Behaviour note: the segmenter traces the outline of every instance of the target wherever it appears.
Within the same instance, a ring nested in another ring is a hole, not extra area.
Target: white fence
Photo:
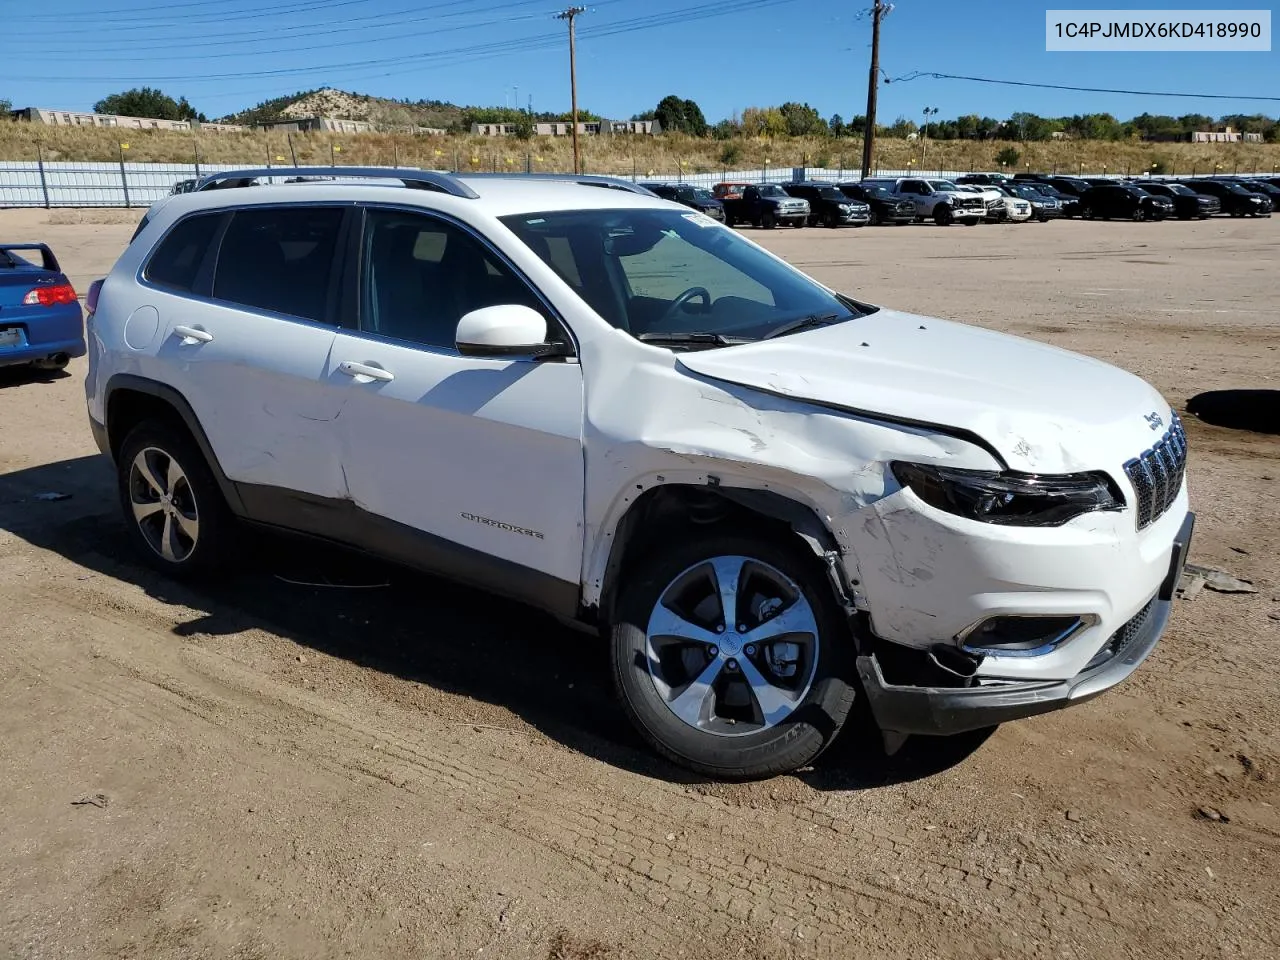
[[[97,163],[0,161],[0,207],[146,207],[169,192],[175,182],[215,172],[245,168],[250,164],[164,164],[103,162]],[[640,181],[684,182],[708,188],[723,180],[754,182],[786,182],[803,179],[838,181],[859,179],[861,169],[774,166],[749,170],[723,170],[696,174],[661,171],[638,173],[628,178]],[[873,175],[883,177],[915,176],[953,178],[968,171],[907,169],[877,169]],[[1106,176],[1101,173],[1063,169],[1062,175]],[[1215,171],[1191,171],[1205,175]]]

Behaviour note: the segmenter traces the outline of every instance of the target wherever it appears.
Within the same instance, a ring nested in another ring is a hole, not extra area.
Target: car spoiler
[[[54,272],[61,272],[60,266],[54,254],[48,245],[41,243],[0,243],[0,254],[4,254],[10,251],[29,250],[39,250],[42,256],[43,269]]]

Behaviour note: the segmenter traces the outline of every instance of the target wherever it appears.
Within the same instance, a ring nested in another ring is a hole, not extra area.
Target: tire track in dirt
[[[910,838],[848,823],[847,817],[805,804],[773,810],[754,823],[726,814],[724,801],[666,785],[645,792],[652,799],[612,798],[604,805],[565,791],[556,779],[457,738],[408,735],[413,723],[376,723],[317,694],[283,683],[193,642],[171,642],[172,621],[116,596],[108,606],[78,583],[84,604],[46,593],[42,602],[76,616],[93,609],[95,653],[121,672],[85,684],[44,668],[44,678],[80,696],[96,697],[151,724],[175,727],[191,718],[226,729],[263,750],[293,755],[302,750],[309,763],[338,776],[379,781],[470,816],[479,828],[531,839],[663,909],[676,897],[712,938],[723,938],[742,925],[767,929],[780,938],[805,940],[821,952],[837,951],[882,925],[913,928],[944,911],[1008,923],[1014,907],[1027,934],[1085,917],[1122,928],[1128,924],[1109,910],[1107,891],[1082,892],[1064,875],[1034,868],[1049,893],[1018,892],[994,863],[986,870],[958,856],[927,857]],[[418,725],[431,724],[437,718],[417,717]],[[139,635],[139,621],[153,628]]]

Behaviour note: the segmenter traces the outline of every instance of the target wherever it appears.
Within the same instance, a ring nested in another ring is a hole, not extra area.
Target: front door
[[[582,561],[584,508],[583,383],[577,360],[464,357],[455,348],[456,325],[461,315],[484,306],[518,302],[540,311],[555,325],[551,312],[497,252],[455,222],[419,212],[373,209],[366,211],[359,256],[359,329],[338,332],[326,377],[348,391],[341,417],[344,468],[351,498],[395,544],[388,542],[385,552],[510,595],[556,608],[552,592],[576,602]],[[406,544],[416,536],[420,556],[405,556]]]

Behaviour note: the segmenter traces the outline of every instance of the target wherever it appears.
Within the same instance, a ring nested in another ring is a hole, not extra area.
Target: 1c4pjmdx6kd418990
[[[1107,364],[1027,340],[878,307],[825,287],[706,215],[605,178],[450,176],[419,171],[295,169],[302,182],[262,184],[281,170],[222,173],[154,206],[112,272],[90,292],[88,414],[99,444],[113,459],[129,534],[152,563],[176,576],[211,572],[234,557],[233,529],[251,523],[312,533],[535,605],[608,636],[620,704],[650,745],[677,763],[715,777],[766,777],[807,764],[834,739],[861,691],[891,750],[906,736],[978,729],[1087,700],[1129,676],[1160,638],[1190,536],[1184,433],[1171,407],[1145,382]]]

